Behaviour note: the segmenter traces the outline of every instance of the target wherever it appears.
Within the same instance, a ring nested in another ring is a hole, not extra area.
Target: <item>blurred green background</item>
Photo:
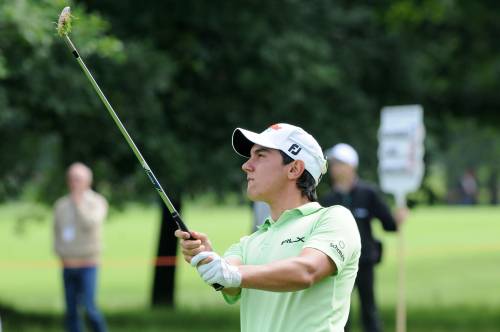
[[[87,163],[95,173],[95,187],[115,204],[139,200],[150,202],[156,195],[110,117],[63,41],[55,32],[55,23],[63,6],[71,5],[74,16],[72,38],[84,60],[158,178],[176,200],[207,193],[225,196],[228,192],[242,194],[241,160],[234,156],[229,137],[236,126],[259,131],[278,121],[297,124],[313,135],[324,149],[342,141],[350,143],[361,156],[359,171],[362,176],[376,182],[377,172],[377,137],[381,108],[388,105],[421,104],[425,112],[427,170],[422,189],[416,197],[421,203],[458,202],[457,184],[464,172],[471,169],[481,184],[480,198],[483,203],[498,202],[498,177],[500,161],[500,109],[499,3],[495,1],[438,0],[434,1],[301,1],[287,0],[240,2],[173,1],[57,0],[5,0],[0,3],[0,149],[3,161],[0,165],[0,199],[27,199],[51,203],[65,191],[63,172],[75,159]]]
[[[57,331],[61,329],[62,291],[58,265],[51,251],[51,207],[55,199],[66,192],[64,172],[71,162],[82,161],[94,170],[94,188],[109,200],[113,209],[105,228],[105,250],[100,278],[99,300],[112,330],[135,331],[237,331],[239,325],[238,308],[225,305],[212,290],[202,285],[189,267],[178,262],[174,303],[170,308],[151,305],[155,256],[161,241],[175,241],[172,237],[159,240],[161,226],[170,225],[162,217],[155,191],[62,40],[56,35],[55,24],[63,6],[71,6],[74,17],[72,38],[85,61],[169,196],[178,204],[189,227],[209,233],[220,251],[251,230],[251,212],[245,196],[241,162],[230,146],[230,136],[235,126],[259,131],[276,122],[295,123],[310,132],[325,149],[341,141],[353,144],[360,156],[359,174],[377,184],[377,135],[381,108],[388,105],[421,104],[424,110],[426,171],[421,189],[407,197],[413,211],[405,231],[407,243],[408,331],[500,331],[498,284],[500,264],[499,250],[500,92],[500,2],[488,0],[458,0],[310,1],[282,0],[232,1],[0,0],[0,317],[5,331]],[[377,293],[388,332],[393,328],[396,285],[396,238],[380,233],[387,247],[383,263],[377,270]],[[473,175],[478,189],[472,198],[474,204],[466,207],[459,183],[466,172]],[[318,189],[321,196],[330,186],[325,178]],[[354,328],[359,330],[358,319],[353,319]]]
[[[500,271],[500,244],[498,237],[500,226],[496,217],[500,214],[500,207],[465,208],[461,207],[415,208],[405,227],[408,322],[408,331],[498,331],[500,303],[497,290]],[[110,330],[131,331],[138,329],[149,331],[190,331],[209,330],[236,331],[240,328],[237,306],[227,306],[220,296],[201,282],[192,268],[182,260],[178,259],[176,294],[176,310],[148,310],[150,289],[152,280],[154,250],[159,216],[155,206],[130,205],[123,211],[113,213],[105,227],[105,249],[101,269],[98,301],[110,322]],[[60,271],[51,251],[50,214],[47,209],[31,205],[21,206],[9,203],[0,209],[0,262],[2,273],[0,288],[0,301],[4,307],[17,310],[3,315],[5,330],[26,331],[58,331],[63,309]],[[251,226],[251,210],[247,207],[228,204],[223,206],[199,201],[187,204],[184,216],[193,228],[209,234],[217,250],[222,251],[234,241],[248,232]],[[376,291],[388,330],[393,330],[397,287],[397,238],[386,234],[377,226],[376,233],[384,239],[386,248],[383,260],[376,273],[377,282]],[[17,221],[24,211],[38,209],[40,220],[19,230]],[[358,314],[356,294],[353,303],[354,315]],[[352,321],[357,329],[357,318]]]

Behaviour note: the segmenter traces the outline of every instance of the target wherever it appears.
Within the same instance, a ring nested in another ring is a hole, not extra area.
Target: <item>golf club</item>
[[[65,41],[81,68],[113,119],[116,125],[121,132],[140,163],[146,174],[149,178],[158,193],[171,214],[172,217],[180,230],[190,233],[187,227],[181,218],[178,212],[173,205],[160,184],[138,149],[106,97],[100,88],[87,67],[80,56],[76,48],[68,35],[71,29],[71,14],[70,7],[65,7],[60,14],[57,25],[57,32]],[[224,287],[218,284],[211,285],[217,290],[223,289]]]

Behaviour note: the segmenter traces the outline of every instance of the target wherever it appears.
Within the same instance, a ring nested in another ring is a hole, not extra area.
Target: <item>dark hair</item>
[[[311,202],[315,202],[318,200],[316,192],[316,182],[312,175],[306,170],[304,171],[298,179],[296,183],[297,187],[301,192],[302,196],[307,197]],[[295,160],[282,151],[280,149],[279,151],[283,159],[283,165],[287,165]]]

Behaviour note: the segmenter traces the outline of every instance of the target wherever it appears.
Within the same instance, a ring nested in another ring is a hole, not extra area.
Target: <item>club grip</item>
[[[175,210],[172,214],[172,217],[174,221],[175,221],[179,229],[190,234],[190,236],[189,240],[194,240],[196,239],[192,237],[190,231],[182,220],[178,212],[176,211]],[[224,286],[216,283],[211,285],[217,291],[224,289]]]
[[[213,284],[212,283],[212,287],[213,287],[215,291],[220,291],[224,289],[224,286],[221,285],[217,283]]]
[[[178,212],[176,211],[175,211],[171,213],[173,219],[177,225],[178,227],[181,231],[190,233],[189,229],[187,227],[183,221],[182,220]]]

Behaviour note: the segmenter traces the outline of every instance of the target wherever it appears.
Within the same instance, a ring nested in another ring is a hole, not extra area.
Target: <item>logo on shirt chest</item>
[[[282,245],[286,244],[290,244],[298,242],[305,242],[305,236],[301,237],[297,237],[293,240],[290,238],[282,241],[281,244]]]

